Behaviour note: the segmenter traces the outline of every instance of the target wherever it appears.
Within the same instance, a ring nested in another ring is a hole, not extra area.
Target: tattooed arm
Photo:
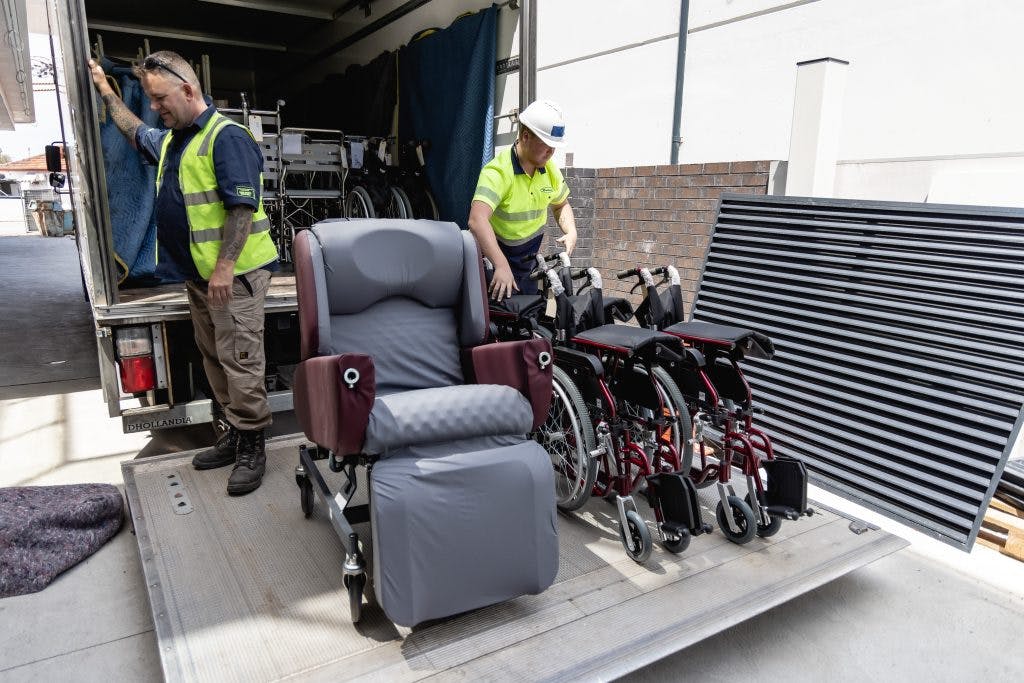
[[[88,63],[93,82],[112,119],[117,127],[126,137],[132,146],[136,147],[135,135],[138,128],[144,124],[124,103],[114,92],[107,81],[106,75],[102,69],[94,60],[90,59]]]
[[[252,207],[242,205],[229,208],[223,229],[220,253],[208,285],[208,298],[212,306],[223,306],[232,298],[233,272],[235,263],[240,255],[251,231],[254,211]]]

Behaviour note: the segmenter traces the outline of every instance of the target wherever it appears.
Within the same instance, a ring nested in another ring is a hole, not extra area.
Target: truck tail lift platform
[[[312,518],[304,519],[294,475],[301,438],[281,437],[268,442],[267,472],[261,489],[242,498],[225,495],[226,469],[198,472],[191,467],[192,451],[124,463],[126,490],[143,565],[166,680],[416,680],[441,675],[469,680],[552,680],[611,679],[644,666],[907,546],[905,540],[816,504],[817,515],[784,526],[776,536],[736,546],[718,532],[699,537],[683,555],[672,555],[658,547],[643,566],[624,556],[616,529],[615,506],[596,498],[574,515],[559,516],[560,568],[555,584],[546,591],[410,629],[393,625],[373,603],[371,586],[360,623],[352,625],[342,578],[343,551],[322,503],[315,506]],[[466,561],[472,561],[473,548],[465,548]]]

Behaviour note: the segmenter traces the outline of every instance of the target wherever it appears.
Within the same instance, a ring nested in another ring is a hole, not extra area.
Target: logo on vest
[[[253,187],[248,185],[240,185],[236,187],[235,194],[239,197],[244,197],[248,198],[255,199],[255,191]]]
[[[540,187],[540,191],[546,194],[550,194],[553,192],[553,188],[549,186],[545,186],[541,188]]]

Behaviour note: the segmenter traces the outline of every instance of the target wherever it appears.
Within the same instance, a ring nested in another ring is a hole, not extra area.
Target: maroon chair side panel
[[[317,445],[325,447],[341,455],[359,453],[363,446],[368,420],[375,398],[375,372],[372,358],[364,354],[347,354],[310,358],[298,364],[293,385],[293,397],[295,414],[306,436]]]
[[[314,271],[309,241],[316,238],[307,231],[301,231],[296,235],[293,245],[300,338],[300,357],[303,361],[315,355],[319,347],[317,311],[317,300]]]
[[[464,370],[467,380],[480,384],[503,384],[519,390],[531,404],[534,416],[533,429],[537,429],[546,420],[552,398],[552,380],[553,356],[550,342],[542,339],[506,342],[482,345],[464,351]],[[542,354],[547,354],[543,359],[547,362],[542,362]]]

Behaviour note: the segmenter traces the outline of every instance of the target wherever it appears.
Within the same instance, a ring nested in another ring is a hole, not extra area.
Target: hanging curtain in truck
[[[414,41],[399,51],[399,134],[402,141],[426,141],[426,170],[431,189],[437,202],[441,220],[453,221],[465,229],[471,201],[481,167],[493,156],[493,130],[497,7],[493,6],[477,13],[460,18],[447,28]]]

